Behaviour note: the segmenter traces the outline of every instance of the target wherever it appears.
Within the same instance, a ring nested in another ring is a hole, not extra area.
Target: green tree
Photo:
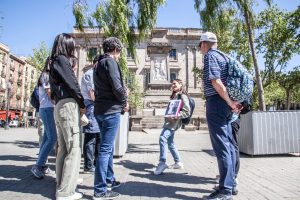
[[[76,25],[80,31],[84,32],[84,26],[93,27],[97,26],[100,31],[104,32],[105,37],[113,36],[118,37],[129,50],[133,58],[136,58],[135,45],[146,37],[154,27],[156,23],[157,11],[158,7],[164,4],[165,0],[115,0],[103,1],[98,4],[95,11],[90,14],[88,6],[85,0],[74,0],[73,11],[76,21]],[[136,96],[130,99],[134,102],[130,102],[131,106],[136,107],[140,105],[140,100],[138,100],[141,93],[137,84],[133,84],[135,87],[129,84],[131,94]],[[124,50],[121,57],[120,62],[122,73],[128,82],[131,76],[129,72],[127,66],[126,51]],[[132,82],[136,83],[138,82],[134,81]]]
[[[287,72],[289,73],[281,74],[279,78],[279,82],[280,84],[285,90],[286,95],[285,108],[287,110],[289,110],[292,99],[293,96],[297,98],[297,92],[299,91],[300,83],[300,66],[297,66],[299,67],[295,67],[292,71]]]
[[[280,10],[277,6],[272,6],[258,14],[256,22],[256,26],[259,31],[259,35],[256,40],[257,46],[257,52],[263,54],[265,61],[265,71],[263,74],[263,83],[265,87],[272,82],[276,75],[278,71],[280,72],[286,68],[288,62],[292,57],[294,55],[300,53],[300,48],[299,41],[297,41],[296,29],[290,26],[293,18],[291,17],[295,12],[288,12]]]
[[[248,43],[250,47],[252,59],[254,64],[255,74],[258,91],[259,105],[260,110],[265,110],[264,92],[260,72],[257,60],[256,51],[255,51],[253,35],[253,17],[254,13],[252,9],[254,3],[253,0],[226,0],[228,1],[222,0],[195,0],[195,8],[200,14],[201,21],[204,26],[209,30],[213,30],[213,23],[215,23],[215,19],[219,17],[221,12],[225,9],[231,8],[236,11],[236,16],[235,14],[237,20],[241,20],[245,23],[247,32]],[[221,17],[217,22],[222,26],[223,20]],[[271,1],[269,0],[263,0],[270,5]]]
[[[40,72],[42,71],[45,65],[46,60],[50,54],[50,50],[47,46],[45,42],[43,42],[45,41],[41,42],[38,48],[34,48],[33,51],[33,55],[30,55],[28,61],[28,62]]]

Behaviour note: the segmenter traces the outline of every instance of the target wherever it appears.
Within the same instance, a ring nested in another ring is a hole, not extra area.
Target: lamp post
[[[6,103],[7,101],[6,106],[6,117],[5,130],[8,130],[9,128],[8,114],[9,112],[10,96],[11,84],[8,80],[6,84],[7,84],[6,90],[7,88],[7,99]]]

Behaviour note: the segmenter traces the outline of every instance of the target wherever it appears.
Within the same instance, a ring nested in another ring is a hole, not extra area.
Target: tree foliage
[[[47,46],[45,42],[41,42],[38,48],[35,48],[31,51],[33,51],[33,55],[30,55],[28,61],[28,62],[40,72],[42,71],[45,65],[46,60],[47,58],[50,54],[50,50]]]
[[[257,51],[263,55],[265,62],[265,70],[263,80],[264,85],[268,85],[275,77],[278,71],[280,72],[286,68],[288,62],[292,57],[294,55],[300,53],[300,45],[296,35],[297,29],[290,24],[292,24],[294,12],[288,12],[281,10],[276,6],[272,6],[259,13],[256,21],[256,25],[258,29],[259,34],[256,40],[257,44]]]
[[[105,37],[113,36],[118,37],[129,50],[132,56],[135,60],[137,62],[136,58],[135,45],[143,40],[150,32],[155,27],[158,7],[164,4],[165,0],[108,0],[99,2],[94,12],[93,11],[90,15],[88,11],[88,6],[85,0],[75,0],[73,7],[73,14],[76,20],[76,26],[84,33],[84,26],[93,27],[97,26],[99,30],[104,32]],[[129,72],[127,66],[126,52],[124,49],[120,60],[120,64],[122,72],[127,81],[132,77]],[[130,102],[132,106],[136,107],[140,104],[138,99],[141,94],[138,84],[134,84],[133,89],[129,84],[131,95],[135,95],[133,102]],[[136,80],[132,82],[137,83]]]
[[[225,22],[226,25],[226,18],[221,17],[224,10],[234,10],[234,17],[237,22],[240,22],[245,25],[242,25],[238,23],[233,27],[240,26],[239,30],[244,30],[240,28],[246,28],[246,33],[248,40],[248,44],[250,48],[251,52],[252,61],[254,66],[255,72],[256,81],[257,85],[259,102],[259,106],[261,110],[265,110],[265,106],[264,93],[261,79],[260,70],[258,65],[253,36],[254,17],[254,13],[252,9],[254,2],[253,0],[195,0],[195,8],[200,14],[201,21],[205,29],[212,31],[218,31],[214,29],[215,23],[217,23],[219,27],[222,27]],[[250,58],[246,50],[245,52],[243,52],[247,55],[243,57],[246,59]],[[264,0],[269,4],[272,2],[269,0]]]

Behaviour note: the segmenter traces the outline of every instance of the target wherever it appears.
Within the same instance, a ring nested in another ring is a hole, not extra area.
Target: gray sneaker
[[[164,163],[165,162],[160,162],[156,168],[154,172],[155,175],[159,175],[163,173],[165,169],[169,168],[167,167],[169,166]]]
[[[42,170],[45,175],[55,175],[55,171],[51,170],[49,166],[44,166],[43,165]]]
[[[107,192],[98,195],[94,195],[93,200],[106,200],[118,198],[120,195],[119,193],[111,191],[105,191]]]
[[[34,165],[31,169],[32,174],[38,179],[40,179],[44,178],[44,174],[41,167],[40,167],[36,165]]]

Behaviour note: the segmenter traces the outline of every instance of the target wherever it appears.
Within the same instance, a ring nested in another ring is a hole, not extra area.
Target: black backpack
[[[30,98],[30,104],[38,111],[40,106],[39,99],[38,86],[36,86],[33,91]]]
[[[188,125],[190,123],[192,116],[195,106],[195,102],[193,98],[187,95],[189,101],[190,109],[190,116],[186,118],[183,118],[182,120],[182,124],[184,125]],[[181,95],[180,98],[181,100]]]

